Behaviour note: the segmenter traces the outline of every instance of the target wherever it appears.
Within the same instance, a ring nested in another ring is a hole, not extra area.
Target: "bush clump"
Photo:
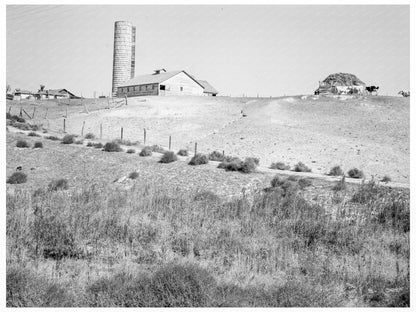
[[[16,143],[16,147],[23,148],[29,148],[29,143],[27,141],[23,140],[18,140]]]
[[[131,179],[135,179],[139,176],[138,172],[134,171],[130,173],[128,177]]]
[[[182,156],[188,156],[189,154],[188,150],[184,149],[180,149],[177,154],[177,155]]]
[[[73,144],[75,141],[75,135],[72,135],[68,134],[64,136],[61,142],[63,144]]]
[[[343,176],[344,174],[344,173],[340,166],[334,166],[334,168],[333,166],[328,174],[330,176]]]
[[[95,139],[95,135],[92,133],[88,133],[84,136],[85,138],[86,139]]]
[[[147,146],[143,148],[139,154],[139,156],[145,157],[153,155],[152,154],[152,148]]]
[[[59,138],[55,136],[47,136],[44,138],[55,141],[59,140]]]
[[[134,154],[135,153],[135,149],[129,149],[125,152],[129,154]]]
[[[390,176],[386,175],[379,181],[386,183],[393,181],[392,180]]]
[[[15,121],[22,123],[24,123],[27,121],[23,118],[18,116],[19,115],[14,115],[7,113],[6,114],[6,119],[12,120]]]
[[[37,141],[34,143],[34,147],[32,148],[43,148],[43,143],[39,141]]]
[[[275,162],[277,163],[272,163],[270,167],[270,169],[281,170],[290,170],[290,165],[286,165],[285,163],[281,162]]]
[[[83,140],[76,140],[74,143],[78,145],[82,145],[83,144]]]
[[[162,147],[158,145],[153,145],[151,146],[150,147],[150,148],[152,152],[163,153],[165,152],[165,149]]]
[[[92,146],[97,149],[102,148],[103,148],[104,145],[100,142],[96,143],[93,143]]]
[[[40,135],[35,132],[32,131],[28,133],[28,136],[35,137],[40,137]]]
[[[121,147],[115,142],[107,142],[104,146],[104,151],[109,152],[118,152],[122,151]]]
[[[209,157],[209,160],[216,161],[221,161],[221,162],[225,160],[225,155],[222,153],[218,151],[214,151],[210,153],[208,157]]]
[[[58,179],[56,180],[52,180],[48,185],[48,190],[51,191],[63,190],[67,190],[69,186],[68,184],[68,180],[66,179]]]
[[[163,155],[159,162],[162,163],[169,163],[173,162],[177,160],[177,157],[175,153],[171,151],[166,151]]]
[[[311,179],[303,178],[302,178],[297,181],[299,186],[303,189],[304,188],[308,187],[312,185],[312,183]]]
[[[311,169],[301,162],[299,162],[295,165],[294,170],[296,172],[311,172]]]
[[[96,306],[107,307],[111,306],[128,307],[199,307],[210,306],[216,286],[215,280],[208,271],[195,265],[189,264],[184,265],[167,263],[150,276],[142,274],[136,277],[124,272],[113,276],[100,278],[87,288],[87,292],[90,298],[92,306]]]
[[[227,171],[239,171],[240,167],[241,169],[242,163],[243,163],[241,159],[237,157],[234,157],[226,159],[225,160],[221,162],[218,166],[218,168],[223,169],[224,169]]]
[[[355,168],[348,170],[348,176],[351,178],[361,179],[364,176],[363,171],[360,170],[356,168]]]
[[[197,153],[199,154],[194,155],[188,164],[191,165],[197,165],[208,164],[209,160],[207,155],[201,154]]]
[[[238,171],[244,173],[250,173],[254,172],[259,162],[260,161],[256,158],[248,157],[243,161],[239,158],[237,157],[227,158],[217,166],[219,167],[217,168],[224,169],[227,171]]]
[[[27,182],[27,176],[25,173],[21,172],[15,172],[7,179],[7,183],[12,184],[21,184]]]
[[[248,159],[247,157],[241,165],[241,167],[239,170],[240,172],[247,173],[251,173],[255,171],[258,164],[259,164],[259,160],[256,158],[249,157]]]

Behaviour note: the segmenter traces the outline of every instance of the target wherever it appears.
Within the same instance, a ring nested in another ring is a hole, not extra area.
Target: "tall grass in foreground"
[[[59,192],[44,191],[33,194],[29,190],[18,189],[7,195],[7,306],[353,306],[409,306],[409,194],[375,185],[362,185],[356,193],[346,197],[333,207],[322,207],[305,200],[297,187],[286,188],[283,180],[264,192],[260,191],[250,200],[244,196],[228,201],[211,196],[199,197],[194,194],[172,195],[161,187],[137,184],[132,190],[118,189],[96,185]]]

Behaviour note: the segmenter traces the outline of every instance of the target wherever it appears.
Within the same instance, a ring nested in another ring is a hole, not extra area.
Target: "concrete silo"
[[[135,69],[135,49],[136,29],[131,22],[125,21],[115,21],[114,36],[114,43],[113,66],[112,95],[115,96],[117,95],[117,87],[121,84],[129,80],[134,77]]]

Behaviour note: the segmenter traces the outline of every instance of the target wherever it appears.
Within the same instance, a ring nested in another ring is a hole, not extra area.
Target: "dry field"
[[[309,97],[303,101],[300,97],[290,97],[271,99],[226,98],[222,97],[212,98],[190,97],[184,98],[174,97],[164,98],[160,97],[130,98],[127,106],[108,109],[106,99],[96,104],[88,104],[89,115],[83,112],[84,107],[79,104],[67,107],[64,103],[57,105],[52,102],[40,104],[28,102],[24,104],[29,112],[33,111],[32,106],[38,105],[34,122],[43,123],[50,131],[61,132],[63,125],[63,116],[68,108],[66,127],[68,133],[81,134],[82,125],[85,120],[84,134],[90,131],[98,136],[102,124],[104,141],[119,138],[122,126],[125,139],[143,141],[143,128],[147,129],[147,145],[158,144],[167,147],[171,135],[173,149],[187,148],[193,150],[194,142],[198,142],[198,151],[207,153],[216,150],[223,151],[227,154],[242,157],[258,157],[261,161],[261,166],[267,167],[273,162],[282,161],[293,165],[300,161],[308,165],[314,172],[324,174],[335,165],[339,165],[346,171],[354,167],[363,170],[368,180],[373,176],[377,179],[389,174],[393,182],[409,183],[410,161],[409,137],[410,125],[409,117],[410,111],[408,98],[373,96],[363,98],[346,100]],[[20,107],[18,103],[7,102],[12,106],[12,113],[17,114]],[[42,119],[46,106],[49,106],[48,120]],[[247,117],[242,118],[241,109],[246,113]]]
[[[333,190],[335,182],[314,178],[304,185],[297,179],[287,179],[288,172],[260,170],[249,174],[218,169],[215,162],[198,166],[188,166],[189,156],[168,164],[158,163],[160,154],[142,158],[137,153],[143,146],[123,147],[125,151],[110,153],[81,144],[64,144],[41,137],[27,136],[28,132],[10,128],[6,136],[7,174],[8,178],[20,165],[27,176],[27,183],[7,185],[7,306],[14,306],[258,306],[409,306],[409,189],[393,189],[380,184],[348,185],[337,191]],[[326,173],[335,163],[347,170],[355,165],[368,175],[390,175],[395,182],[409,183],[409,99],[374,97],[351,101],[317,100],[294,97],[274,99],[191,98],[147,98],[145,102],[130,99],[127,106],[105,109],[106,103],[88,103],[89,114],[84,113],[82,104],[70,106],[48,102],[48,120],[41,118],[45,103],[13,103],[11,114],[17,114],[21,105],[30,113],[36,105],[36,116],[30,123],[42,123],[49,131],[44,136],[54,134],[61,137],[62,116],[68,107],[67,132],[79,134],[85,120],[85,133],[99,134],[99,123],[103,124],[103,143],[118,137],[121,125],[125,130],[125,139],[142,141],[142,127],[148,129],[148,143],[167,146],[169,134],[173,139],[173,149],[192,148],[196,140],[200,151],[224,150],[230,155],[259,157],[263,166],[280,159],[293,165],[299,161],[305,162],[315,172]],[[51,180],[67,179],[69,188],[55,190],[48,187]],[[30,145],[29,149],[16,147],[17,140],[26,140]],[[43,148],[32,148],[36,141],[43,142]],[[279,173],[274,187],[270,188],[275,173]],[[125,178],[133,171],[137,172],[135,179]],[[126,154],[126,148],[137,149],[136,153]],[[248,115],[242,118],[241,109]]]

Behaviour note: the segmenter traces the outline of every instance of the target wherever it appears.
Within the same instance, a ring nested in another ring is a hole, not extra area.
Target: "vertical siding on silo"
[[[132,63],[132,50],[133,28],[132,23],[124,21],[115,22],[114,37],[114,43],[113,66],[113,73],[112,90],[113,96],[117,96],[117,87],[121,84],[131,79]]]

